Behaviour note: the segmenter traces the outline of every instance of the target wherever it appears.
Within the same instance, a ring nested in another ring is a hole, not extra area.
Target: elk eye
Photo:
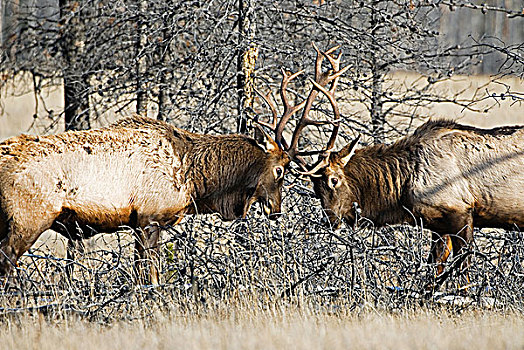
[[[336,187],[339,181],[338,178],[334,177],[332,177],[330,178],[331,184],[331,185],[334,189]]]
[[[283,176],[284,172],[284,170],[282,166],[278,166],[274,168],[274,176],[276,181],[280,180]]]

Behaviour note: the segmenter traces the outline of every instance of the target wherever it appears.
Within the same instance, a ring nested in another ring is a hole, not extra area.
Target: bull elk
[[[355,150],[358,138],[337,152],[332,151],[333,142],[329,142],[316,164],[304,173],[311,176],[315,193],[333,226],[338,227],[342,221],[354,222],[357,208],[361,215],[371,220],[378,226],[410,222],[414,216],[423,220],[424,226],[432,231],[432,246],[427,262],[437,263],[437,275],[442,282],[450,272],[443,273],[445,264],[451,252],[456,259],[455,263],[459,268],[468,266],[468,246],[473,240],[473,227],[513,229],[524,226],[524,126],[501,127],[492,129],[481,129],[446,120],[427,121],[411,135],[403,138],[390,145],[374,145]],[[341,119],[336,102],[332,99],[335,120]],[[338,130],[333,130],[331,141],[335,138]]]
[[[337,152],[333,151],[342,117],[334,95],[340,75],[349,68],[340,68],[340,55],[335,58],[330,55],[338,46],[322,53],[317,48],[317,58],[314,87],[304,104],[286,110],[304,107],[302,115],[293,134],[291,159],[305,169],[302,174],[311,176],[315,195],[319,198],[332,226],[337,228],[343,220],[352,223],[356,217],[356,210],[379,226],[411,222],[414,216],[422,219],[425,227],[432,230],[432,246],[427,262],[437,263],[437,273],[441,281],[445,279],[444,265],[452,252],[459,266],[464,265],[468,246],[473,240],[473,227],[510,229],[524,227],[524,126],[501,127],[492,129],[481,129],[446,120],[429,121],[418,128],[412,135],[405,137],[390,145],[375,145],[356,150],[357,138]],[[333,128],[325,150],[302,152],[297,149],[298,139],[304,126],[332,124]],[[326,96],[332,107],[334,119],[331,123],[312,120],[308,117],[314,97],[320,92]],[[286,82],[303,72],[285,73],[281,92],[284,102]],[[320,154],[318,161],[313,165],[306,164],[302,156]],[[322,57],[328,58],[333,69],[328,72],[321,72]]]
[[[95,130],[67,132],[48,136],[18,136],[0,143],[0,274],[6,275],[43,232],[50,228],[69,238],[76,239],[87,238],[99,232],[113,232],[125,225],[137,230],[136,253],[140,259],[153,259],[158,248],[159,226],[178,222],[187,213],[219,213],[226,221],[245,216],[253,203],[259,202],[271,219],[281,210],[281,193],[285,171],[290,161],[286,151],[267,135],[264,148],[253,139],[243,135],[202,135],[175,128],[167,123],[140,116],[124,118],[111,126]],[[155,266],[150,266],[149,277],[152,283],[158,283],[158,272]],[[138,269],[144,271],[137,259]]]

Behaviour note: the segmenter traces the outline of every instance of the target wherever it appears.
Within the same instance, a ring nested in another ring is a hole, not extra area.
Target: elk
[[[412,222],[414,217],[422,219],[425,227],[432,231],[432,244],[427,262],[437,264],[437,274],[442,282],[448,275],[444,271],[444,266],[451,253],[456,259],[456,266],[468,265],[467,247],[473,240],[473,227],[513,229],[524,226],[524,126],[511,126],[488,129],[481,129],[447,120],[431,120],[422,125],[412,134],[389,145],[375,145],[355,150],[360,136],[337,152],[333,151],[342,118],[335,96],[338,80],[348,67],[340,69],[340,55],[335,58],[330,55],[339,45],[323,53],[317,49],[317,58],[314,85],[306,102],[298,107],[305,107],[293,135],[291,159],[303,169],[300,173],[311,178],[315,194],[319,199],[332,227],[338,228],[343,221],[354,223],[357,216],[356,211],[379,226]],[[300,134],[306,126],[331,124],[333,128],[326,147],[318,151],[300,152],[297,147]],[[308,117],[313,100],[319,92],[324,94],[330,102],[334,117],[333,122],[322,122],[313,120]],[[328,59],[332,67],[331,72],[321,72],[322,56]],[[302,157],[320,154],[317,163],[309,166]],[[283,73],[290,79],[303,72],[292,74]]]
[[[338,130],[334,129],[327,147],[322,151],[318,161],[305,174],[311,176],[315,194],[319,198],[331,224],[337,228],[343,220],[352,224],[356,217],[356,210],[379,226],[413,222],[413,217],[421,218],[424,226],[432,231],[432,245],[427,262],[436,264],[438,280],[443,281],[450,271],[444,273],[445,264],[451,252],[456,259],[454,265],[464,269],[469,263],[468,245],[473,242],[473,227],[513,229],[524,226],[524,126],[513,126],[484,129],[464,125],[448,120],[430,120],[416,129],[414,133],[388,145],[379,144],[355,150],[358,141],[358,137],[337,152],[332,150]],[[341,119],[335,100],[331,99],[336,120]]]
[[[265,148],[245,135],[202,135],[179,129],[167,123],[141,116],[134,116],[123,119],[108,127],[85,131],[72,131],[50,136],[18,136],[0,143],[0,274],[5,275],[12,270],[20,256],[24,254],[45,230],[52,229],[71,239],[88,238],[99,232],[114,232],[124,225],[136,229],[136,257],[153,261],[158,248],[160,226],[177,223],[187,214],[219,213],[223,219],[228,220],[246,216],[252,204],[258,201],[271,220],[281,209],[281,196],[284,174],[290,162],[287,152],[265,133]],[[158,284],[157,268],[150,263],[149,273],[151,283]],[[137,259],[137,269],[143,269]]]

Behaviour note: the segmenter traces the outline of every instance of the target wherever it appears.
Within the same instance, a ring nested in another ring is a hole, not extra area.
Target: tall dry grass
[[[433,277],[432,268],[425,263],[430,237],[421,229],[407,226],[377,230],[363,222],[353,233],[348,230],[334,231],[319,224],[318,204],[307,197],[297,201],[286,201],[288,216],[273,222],[262,219],[256,211],[246,220],[224,223],[213,216],[189,217],[178,226],[165,230],[161,272],[162,286],[138,286],[133,280],[131,242],[127,233],[100,236],[97,243],[75,261],[75,274],[70,281],[63,270],[72,262],[60,257],[42,242],[21,259],[18,275],[0,292],[0,345],[9,349],[261,349],[472,349],[521,349],[524,345],[523,265],[520,258],[524,253],[524,242],[520,233],[477,232],[477,243],[468,288],[464,288],[465,278],[453,274],[449,281],[432,295],[422,295]],[[56,246],[58,237],[47,235],[48,244]],[[296,192],[285,197],[296,199]]]
[[[208,349],[399,349],[522,349],[524,345],[524,318],[520,315],[483,314],[478,312],[455,315],[444,313],[422,312],[400,315],[366,312],[358,314],[343,311],[338,314],[314,312],[307,308],[280,305],[271,309],[259,310],[244,306],[210,311],[203,315],[182,315],[129,322],[119,322],[110,326],[88,323],[73,319],[59,323],[37,319],[23,319],[8,322],[0,327],[0,343],[3,349],[37,349],[41,350],[108,349],[193,349],[197,350]]]

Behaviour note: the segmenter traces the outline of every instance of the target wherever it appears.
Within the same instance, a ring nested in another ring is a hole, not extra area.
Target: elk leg
[[[17,260],[17,255],[14,249],[9,243],[9,237],[5,237],[0,243],[0,275],[5,276],[9,274],[16,266]]]
[[[43,215],[38,216],[36,213],[44,214],[35,210],[35,214],[22,217],[20,215],[12,217],[7,224],[7,234],[0,243],[0,275],[8,275],[17,265],[17,261],[34,243],[37,240],[41,233],[51,227],[54,217],[47,217]]]
[[[12,263],[13,257],[11,250],[8,245],[8,222],[0,215],[0,275],[6,275]]]
[[[144,235],[143,229],[139,228],[134,230],[135,240],[134,259],[135,271],[137,278],[137,283],[141,284],[145,284],[146,282],[143,266],[145,262],[145,252]]]
[[[453,256],[455,260],[454,265],[459,267],[460,270],[465,267],[465,261],[469,261],[468,255],[465,252],[466,245],[473,240],[473,219],[470,212],[449,211],[444,217],[446,223],[440,222],[440,228],[442,231],[435,233],[441,237],[441,245],[446,246],[447,254],[442,254],[439,259],[437,253],[437,248],[431,252],[437,264],[437,275],[439,278],[437,285],[442,284],[452,271],[452,270],[444,272],[444,266],[449,256],[449,251],[453,251]]]
[[[471,262],[471,255],[467,251],[467,247],[473,240],[473,230],[472,219],[468,224],[464,225],[456,235],[452,235],[451,237],[453,249],[453,254],[456,260],[458,259],[456,263],[460,270],[466,270],[470,266]]]
[[[67,241],[66,257],[68,261],[65,269],[66,271],[67,280],[72,280],[74,271],[75,253],[78,251],[80,255],[84,255],[85,251],[85,246],[82,239],[76,241],[72,239],[70,237]]]
[[[144,229],[139,229],[135,230],[135,268],[139,283],[158,285],[159,283],[159,274],[158,270],[159,262],[159,245],[158,243],[160,235],[160,227],[156,224],[152,224]]]
[[[449,235],[442,235],[442,236],[435,232],[432,233],[433,238],[433,242],[430,254],[428,258],[428,263],[437,263],[437,271],[436,275],[440,276],[444,270],[444,265],[452,251],[452,241]]]
[[[148,249],[150,261],[149,270],[150,274],[150,278],[151,284],[155,285],[159,285],[159,278],[160,256],[160,249],[159,245],[160,233],[161,232],[160,227],[156,224],[154,224],[145,229],[148,231]]]

